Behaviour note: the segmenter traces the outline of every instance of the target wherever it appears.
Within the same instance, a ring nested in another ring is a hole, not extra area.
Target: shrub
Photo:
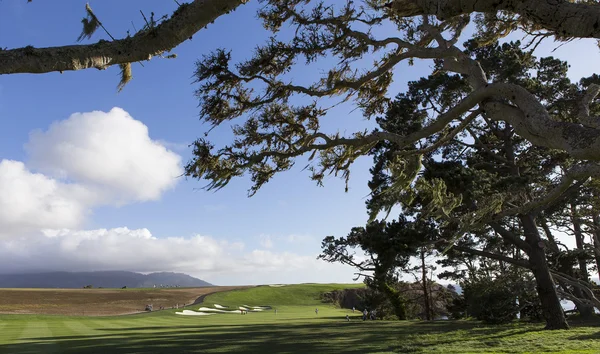
[[[498,324],[507,323],[513,321],[519,311],[519,307],[517,303],[517,294],[514,290],[511,283],[503,279],[494,279],[484,278],[475,282],[471,281],[463,286],[466,308],[469,315],[490,324]]]

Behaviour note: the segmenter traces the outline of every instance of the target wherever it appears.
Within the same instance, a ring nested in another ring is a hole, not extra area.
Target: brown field
[[[0,314],[40,314],[86,316],[104,316],[129,314],[143,312],[147,304],[152,304],[155,311],[161,306],[169,309],[179,304],[180,309],[183,303],[189,306],[205,295],[216,292],[245,288],[240,286],[220,286],[218,287],[184,288],[150,289],[6,289],[0,289]]]

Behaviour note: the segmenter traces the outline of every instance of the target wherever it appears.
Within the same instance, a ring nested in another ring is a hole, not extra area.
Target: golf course
[[[185,307],[193,312],[201,307],[210,308],[271,307],[263,311],[250,312],[245,315],[230,313],[218,313],[208,316],[184,316],[175,314],[182,309],[173,309],[121,316],[43,315],[12,314],[0,315],[0,353],[221,353],[225,352],[246,353],[408,353],[412,352],[437,353],[600,353],[600,327],[575,323],[569,331],[543,331],[543,324],[516,323],[498,326],[484,325],[476,321],[362,321],[359,311],[337,308],[320,300],[320,294],[333,290],[361,286],[354,284],[301,284],[303,285],[263,286],[217,292],[206,296],[201,304]]]

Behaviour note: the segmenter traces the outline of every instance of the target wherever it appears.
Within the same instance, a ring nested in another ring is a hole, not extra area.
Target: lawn
[[[273,311],[243,315],[226,314],[209,316],[179,316],[171,310],[145,314],[114,317],[85,317],[10,315],[0,316],[0,353],[226,353],[386,353],[409,352],[440,353],[600,353],[600,327],[576,326],[570,331],[542,331],[542,325],[520,324],[501,326],[485,326],[473,321],[408,322],[380,321],[361,321],[356,314],[321,303],[318,298],[320,292],[346,286],[334,285],[296,285],[278,288],[262,287],[209,295],[202,305],[273,305],[279,310],[277,314]],[[345,314],[355,315],[349,323],[345,321]],[[318,316],[313,310],[319,308]]]

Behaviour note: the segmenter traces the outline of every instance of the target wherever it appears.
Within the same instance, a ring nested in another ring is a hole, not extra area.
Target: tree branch
[[[469,253],[471,254],[506,262],[512,264],[528,269],[532,268],[528,260],[520,260],[489,252],[483,251],[455,245],[453,245],[452,248],[458,251]]]
[[[600,92],[600,85],[595,84],[591,84],[588,88],[586,92],[579,103],[579,113],[578,118],[581,123],[586,126],[593,128],[600,129],[600,117],[596,116],[590,116],[590,109],[589,107],[592,101],[597,97]]]
[[[103,69],[113,65],[131,63],[150,59],[174,48],[191,37],[219,17],[233,10],[249,0],[196,0],[191,3],[180,6],[170,18],[149,31],[141,31],[132,37],[111,41],[100,41],[95,44],[40,48],[35,48],[31,46],[7,50],[0,50],[0,74],[63,72],[61,71],[79,70],[92,68]]]
[[[600,300],[597,299],[588,284],[578,279],[565,274],[554,270],[550,270],[552,277],[556,280],[561,283],[567,284],[579,289],[586,295],[587,299],[577,298],[579,301],[588,303],[599,309],[600,309]]]
[[[527,253],[531,249],[529,245],[523,240],[518,236],[506,229],[496,222],[489,222],[488,224],[503,238]]]
[[[427,154],[437,149],[444,144],[452,139],[466,128],[466,130],[468,126],[481,112],[480,110],[476,110],[468,115],[463,121],[450,132],[444,136],[438,139],[435,143],[430,146],[419,150],[415,153],[423,154]]]
[[[551,247],[554,252],[560,252],[560,250],[558,246],[558,244],[551,230],[548,225],[547,221],[544,217],[540,217],[540,225],[544,231]]]
[[[598,19],[600,18],[600,6],[589,4],[574,3],[567,1],[529,0],[511,1],[484,0],[391,0],[388,6],[397,16],[405,17],[423,15],[434,15],[441,20],[460,15],[476,12],[491,13],[495,14],[499,11],[504,11],[516,14],[562,37],[593,38],[600,38],[600,28]]]
[[[565,175],[559,184],[542,197],[520,206],[503,211],[496,215],[497,218],[514,215],[532,213],[536,214],[550,206],[563,197],[576,192],[587,180],[590,176],[600,176],[600,165],[589,163],[587,164],[577,165],[571,168]],[[572,183],[575,181],[579,181],[574,184]]]

